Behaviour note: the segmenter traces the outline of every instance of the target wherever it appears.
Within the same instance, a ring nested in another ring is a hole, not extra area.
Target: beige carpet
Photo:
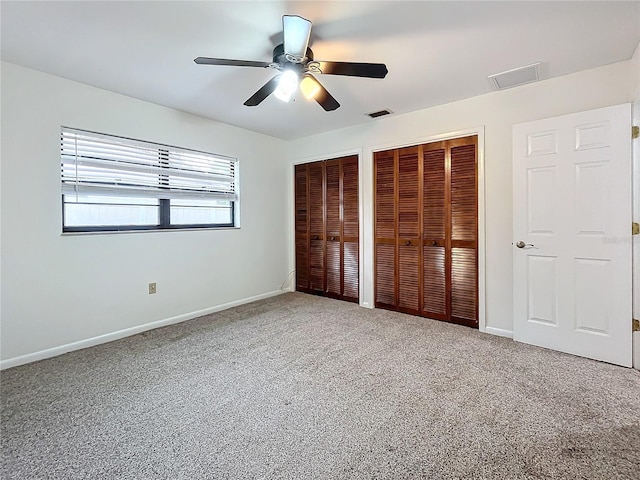
[[[381,310],[369,310],[347,303],[300,294],[287,294],[129,338],[2,372],[2,479],[428,479],[640,479],[640,372],[529,346],[462,327]]]

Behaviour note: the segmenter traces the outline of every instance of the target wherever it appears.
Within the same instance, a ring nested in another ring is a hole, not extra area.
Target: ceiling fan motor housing
[[[295,58],[290,55],[285,54],[284,48],[284,44],[279,44],[274,48],[273,53],[273,62],[281,65],[285,65],[288,63],[299,64],[306,65],[308,62],[313,61],[313,51],[307,46],[305,57],[301,59]]]

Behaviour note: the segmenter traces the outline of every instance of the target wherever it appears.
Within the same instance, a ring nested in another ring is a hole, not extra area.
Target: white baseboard
[[[109,342],[150,330],[182,322],[199,317],[241,305],[287,293],[289,290],[277,290],[262,294],[192,312],[109,333],[51,348],[28,354],[0,361],[0,370],[1,370],[49,358],[57,356],[73,351]]]
[[[485,333],[509,338],[513,338],[513,332],[510,330],[487,326],[486,328],[485,326]]]

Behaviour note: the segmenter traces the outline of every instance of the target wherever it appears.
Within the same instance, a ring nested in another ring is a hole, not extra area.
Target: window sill
[[[239,230],[241,226],[236,226],[232,227],[226,227],[180,228],[136,230],[111,230],[105,231],[61,232],[60,236],[64,237],[69,236],[101,235],[140,234],[161,233],[178,232],[209,231],[232,230]]]

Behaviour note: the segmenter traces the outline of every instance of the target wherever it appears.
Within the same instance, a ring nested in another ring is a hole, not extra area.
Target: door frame
[[[640,139],[632,139],[631,149],[632,151],[632,221],[636,222],[640,222]],[[640,236],[631,236],[632,242],[632,310],[634,319],[640,318]],[[636,331],[632,333],[632,362],[633,368],[640,370],[640,331]],[[640,125],[640,94],[632,104],[632,125]]]
[[[511,337],[513,333],[486,326],[486,219],[485,174],[485,130],[483,126],[422,137],[409,139],[405,141],[388,143],[364,147],[364,153],[360,158],[360,175],[361,188],[360,192],[361,218],[361,261],[360,268],[361,288],[360,305],[369,308],[374,308],[374,273],[375,229],[374,208],[375,197],[374,174],[374,156],[376,152],[476,135],[478,139],[477,148],[477,177],[478,187],[477,191],[478,213],[478,327],[479,331],[498,335]]]

